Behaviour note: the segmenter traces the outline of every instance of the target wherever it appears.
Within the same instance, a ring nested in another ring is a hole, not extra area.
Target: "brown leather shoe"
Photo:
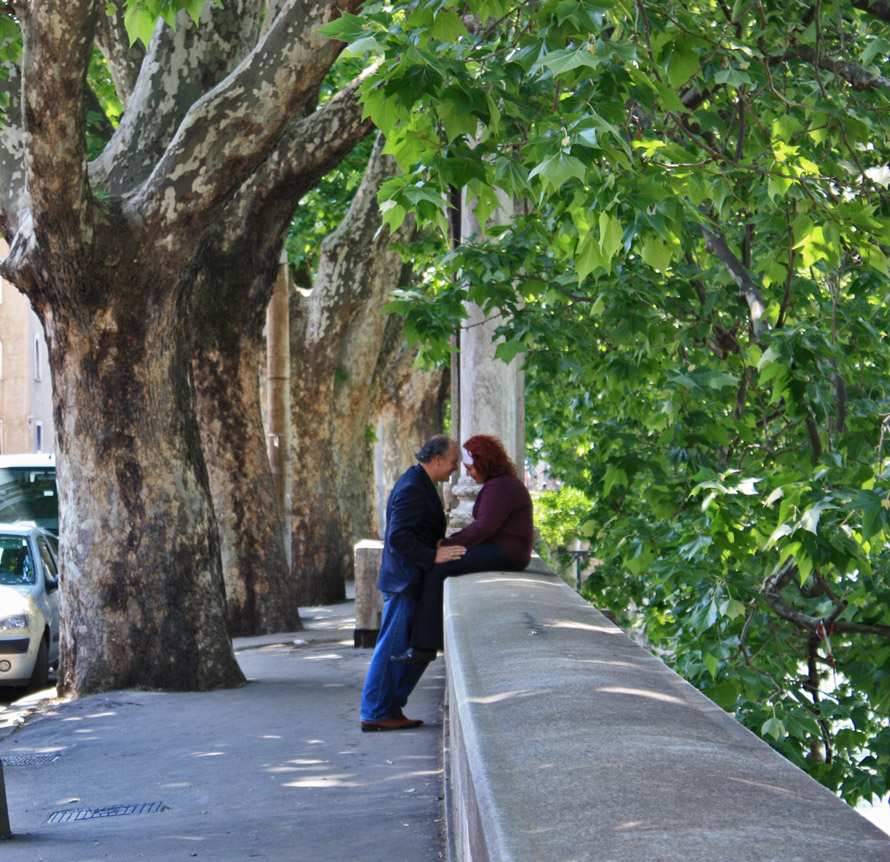
[[[422,720],[413,720],[407,718],[403,715],[394,716],[378,721],[361,721],[361,732],[390,731],[408,729],[419,727],[423,724]]]

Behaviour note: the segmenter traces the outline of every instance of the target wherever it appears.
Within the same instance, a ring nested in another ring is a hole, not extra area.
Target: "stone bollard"
[[[5,783],[3,775],[2,760],[0,760],[0,839],[11,838],[12,834],[10,827],[8,813],[8,806],[5,789]]]
[[[373,648],[380,628],[382,611],[382,596],[376,587],[382,555],[383,542],[379,540],[364,539],[354,545],[355,589],[355,614],[354,647]]]

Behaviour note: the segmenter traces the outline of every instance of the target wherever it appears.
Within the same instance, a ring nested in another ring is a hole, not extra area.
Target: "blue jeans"
[[[401,711],[427,666],[426,662],[407,665],[400,664],[390,661],[390,656],[407,648],[416,609],[416,601],[403,593],[383,592],[384,601],[381,626],[364,685],[361,704],[361,721],[378,721],[386,719]]]

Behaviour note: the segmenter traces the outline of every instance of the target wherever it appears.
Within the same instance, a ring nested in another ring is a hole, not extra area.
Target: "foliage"
[[[88,72],[87,82],[96,98],[101,111],[87,109],[87,146],[88,156],[91,160],[101,153],[118,123],[123,110],[110,74],[106,60],[98,48],[94,48]]]
[[[126,9],[124,21],[131,44],[141,40],[147,47],[157,20],[162,19],[170,26],[175,26],[175,18],[179,11],[186,11],[197,23],[202,8],[207,0],[126,0]],[[116,15],[116,7],[110,3],[106,10],[109,15]],[[223,0],[208,0],[221,6]]]
[[[825,5],[785,2],[616,2],[547,0],[531,5],[481,0],[454,7],[445,0],[413,0],[329,25],[328,32],[384,60],[365,92],[366,107],[403,169],[380,193],[391,225],[409,213],[444,230],[451,188],[468,188],[482,225],[497,205],[497,190],[524,201],[530,214],[442,257],[435,290],[398,295],[394,306],[439,358],[466,300],[510,313],[499,355],[526,354],[530,439],[540,438],[553,471],[587,494],[594,506],[583,530],[602,563],[587,583],[587,596],[618,614],[643,613],[649,639],[682,674],[794,761],[851,802],[886,792],[890,774],[890,581],[888,559],[890,369],[887,356],[890,201],[887,192],[890,27],[883,7],[864,0]]]
[[[374,142],[374,135],[367,135],[358,146],[301,198],[288,232],[286,243],[289,265],[294,269],[298,282],[308,286],[313,283],[323,240],[335,230],[342,221],[361,182]],[[324,102],[361,72],[364,64],[354,58],[341,57],[332,68],[325,80],[319,102]]]
[[[557,560],[560,556],[560,552],[569,546],[580,537],[579,529],[582,522],[587,521],[592,509],[592,503],[584,493],[566,484],[554,490],[541,491],[534,495],[534,513],[535,525],[540,533],[539,551],[550,560]],[[568,558],[559,561],[564,565]]]

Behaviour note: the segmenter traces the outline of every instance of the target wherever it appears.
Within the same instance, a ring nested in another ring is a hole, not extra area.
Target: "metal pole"
[[[6,797],[5,784],[2,766],[2,760],[0,760],[0,839],[5,838],[12,838],[12,833],[10,827],[8,813],[8,806]]]

